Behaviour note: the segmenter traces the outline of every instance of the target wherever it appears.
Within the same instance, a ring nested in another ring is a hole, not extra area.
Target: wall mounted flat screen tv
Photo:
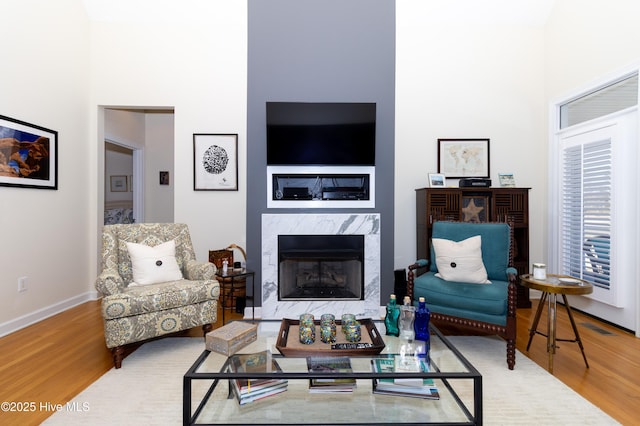
[[[371,166],[375,165],[376,103],[327,103],[305,102],[266,102],[267,146],[267,165],[296,165]]]

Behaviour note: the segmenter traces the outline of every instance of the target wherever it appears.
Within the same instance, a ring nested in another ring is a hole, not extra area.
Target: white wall
[[[0,335],[76,303],[86,297],[94,278],[86,266],[95,250],[87,238],[88,220],[87,211],[96,207],[89,197],[89,175],[95,174],[94,165],[88,161],[88,145],[89,135],[87,99],[89,88],[89,24],[81,0],[3,0],[0,39],[5,41],[2,48],[3,62],[0,81],[0,114],[58,131],[58,191],[48,190],[0,187],[0,220],[2,251],[0,258]],[[17,279],[22,276],[28,276],[28,292],[17,293]]]
[[[486,2],[465,2],[466,8],[436,7],[436,2],[397,1],[396,133],[395,268],[405,268],[416,259],[415,189],[428,186],[427,173],[437,171],[437,138],[490,138],[490,171],[493,184],[498,186],[498,172],[513,172],[518,187],[530,187],[530,256],[532,261],[543,258],[546,205],[546,140],[544,90],[544,26],[512,15],[510,24],[506,24],[498,13],[487,15]]]
[[[128,2],[88,1],[93,20],[91,28],[91,72],[92,80],[90,104],[96,117],[90,128],[96,147],[102,137],[98,106],[163,107],[174,110],[174,157],[172,183],[174,194],[174,221],[189,224],[198,260],[206,260],[209,249],[223,248],[232,243],[244,245],[245,235],[246,144],[245,140],[246,114],[247,2],[229,0],[205,1],[190,0],[181,2],[179,13],[167,5],[160,7],[150,1]],[[193,191],[193,133],[239,133],[239,191]],[[97,150],[88,161],[99,165],[100,154]],[[95,248],[98,244],[98,228],[94,229]],[[102,178],[99,172],[95,180]]]
[[[611,0],[607,1],[589,0],[556,0],[556,4],[547,24],[544,63],[547,100],[551,101],[627,67],[640,62],[640,27],[638,23],[640,16],[640,3],[636,0]]]
[[[134,148],[143,148],[145,139],[145,114],[141,111],[132,111],[113,109],[104,109],[104,123],[105,128],[104,133],[107,140],[113,141]]]
[[[144,167],[145,179],[144,204],[145,222],[169,223],[174,222],[174,194],[175,182],[174,159],[174,117],[172,113],[147,113],[145,119],[145,132]],[[169,185],[159,185],[159,171],[169,171]]]

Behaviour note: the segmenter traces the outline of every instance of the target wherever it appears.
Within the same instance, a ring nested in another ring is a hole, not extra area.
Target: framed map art
[[[238,191],[238,156],[237,154],[238,134],[194,134],[194,190],[198,191],[203,190],[217,190]]]
[[[489,178],[490,172],[489,139],[438,139],[438,173],[444,174],[448,178]]]

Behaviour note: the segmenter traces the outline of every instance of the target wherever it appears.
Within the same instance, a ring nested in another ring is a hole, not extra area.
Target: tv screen
[[[376,103],[324,103],[302,102],[267,102],[266,107],[267,141],[267,165],[341,165],[374,166],[375,162]]]

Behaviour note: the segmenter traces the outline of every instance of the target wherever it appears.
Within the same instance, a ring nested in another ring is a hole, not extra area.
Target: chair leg
[[[213,330],[213,328],[212,324],[204,324],[202,327],[205,340],[206,342],[206,337],[207,333],[208,333]]]
[[[118,346],[111,349],[115,369],[117,369],[121,368],[123,358],[124,354],[124,347],[122,346]]]
[[[515,340],[511,339],[507,339],[507,359],[508,369],[513,370],[515,365],[516,349],[516,344]]]

